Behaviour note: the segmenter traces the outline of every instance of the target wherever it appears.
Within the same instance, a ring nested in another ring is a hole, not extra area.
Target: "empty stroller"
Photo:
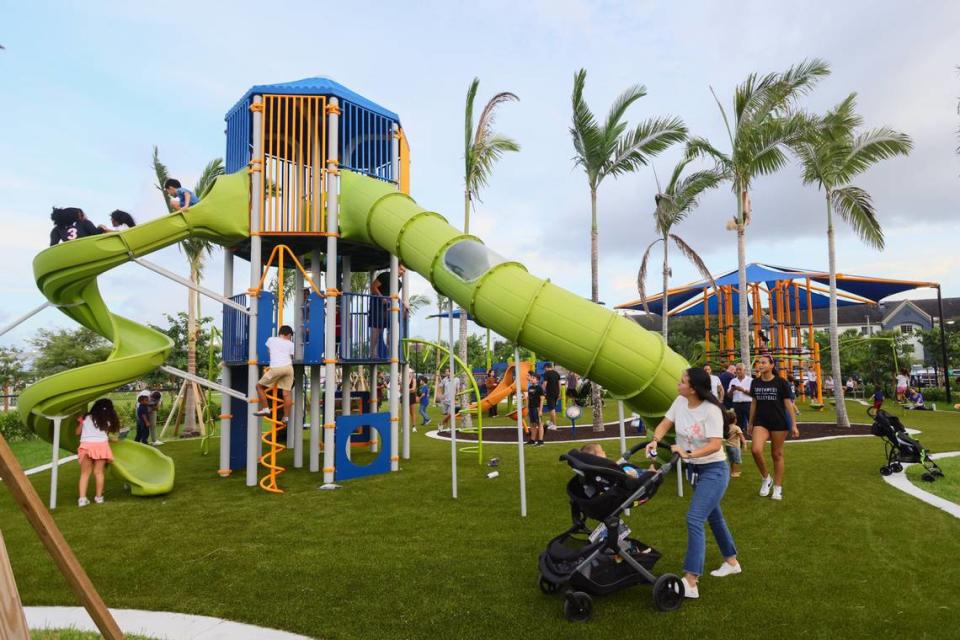
[[[936,463],[929,457],[929,450],[925,448],[908,434],[905,427],[897,417],[879,409],[872,414],[874,419],[871,431],[876,436],[883,438],[887,457],[887,464],[880,468],[881,475],[887,476],[903,471],[902,463],[919,463],[923,465],[925,471],[921,477],[923,481],[932,482],[939,477],[943,477],[943,473]]]
[[[654,496],[664,478],[677,463],[676,454],[655,472],[644,472],[635,479],[610,460],[573,449],[559,458],[572,468],[575,474],[567,484],[573,524],[569,529],[552,539],[539,557],[540,587],[545,594],[553,594],[564,588],[565,595],[564,614],[568,621],[585,622],[590,619],[593,605],[591,595],[606,595],[639,583],[653,584],[653,599],[655,607],[662,611],[672,611],[681,607],[684,597],[684,586],[679,576],[671,574],[656,576],[651,571],[661,555],[657,550],[629,536],[631,532],[621,518],[625,509],[645,502]],[[632,448],[623,458],[627,459],[647,444],[643,443]],[[600,522],[593,530],[587,527],[587,518]]]

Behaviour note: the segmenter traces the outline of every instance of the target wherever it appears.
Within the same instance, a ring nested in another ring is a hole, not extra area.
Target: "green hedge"
[[[15,409],[7,411],[0,412],[0,432],[7,441],[13,442],[30,439],[35,437],[25,426],[20,419],[19,413]]]

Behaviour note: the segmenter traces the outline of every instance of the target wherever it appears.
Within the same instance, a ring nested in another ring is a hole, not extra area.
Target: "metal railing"
[[[345,293],[340,297],[339,322],[339,351],[340,359],[345,362],[388,362],[390,358],[389,346],[390,342],[390,298],[386,296],[378,296],[362,293]],[[406,318],[401,313],[400,324],[400,341],[406,336]]]

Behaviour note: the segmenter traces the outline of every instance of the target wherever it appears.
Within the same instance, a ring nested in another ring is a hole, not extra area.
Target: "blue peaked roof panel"
[[[333,80],[322,76],[318,76],[289,82],[272,84],[256,85],[250,88],[227,113],[227,119],[237,109],[247,108],[253,95],[263,94],[286,95],[324,95],[335,96],[399,123],[399,115],[362,96]]]

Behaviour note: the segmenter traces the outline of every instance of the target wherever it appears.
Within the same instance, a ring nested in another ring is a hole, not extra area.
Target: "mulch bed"
[[[544,439],[546,443],[555,442],[586,441],[608,438],[619,438],[619,424],[615,422],[606,424],[603,432],[594,432],[591,424],[577,425],[574,435],[569,425],[560,427],[557,431],[546,429]],[[870,425],[854,424],[849,429],[840,427],[833,423],[810,423],[800,422],[800,440],[803,440],[842,435],[871,435]],[[484,427],[484,442],[516,442],[517,434],[515,426]],[[477,441],[477,434],[457,432],[457,441]],[[628,422],[625,431],[627,437],[635,437],[639,435],[636,429],[631,427]],[[449,432],[439,433],[440,438],[449,439]],[[652,429],[648,429],[647,434],[652,433]],[[788,437],[788,441],[794,440]]]

